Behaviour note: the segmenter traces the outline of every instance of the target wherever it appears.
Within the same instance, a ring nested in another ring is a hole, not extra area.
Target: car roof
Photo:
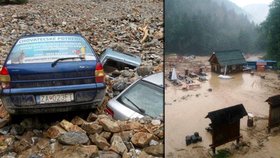
[[[153,74],[149,76],[143,78],[142,80],[153,83],[153,84],[163,87],[163,72],[161,72],[159,73]]]
[[[21,36],[20,38],[37,37],[48,36],[75,36],[84,37],[80,34],[76,33],[45,33],[43,34],[26,34]]]
[[[103,60],[104,60],[105,57],[109,57],[110,58],[118,60],[116,61],[120,60],[125,63],[129,63],[136,66],[136,67],[140,66],[141,62],[141,58],[138,56],[131,54],[115,51],[110,48],[107,48],[103,54],[102,54],[100,59]]]

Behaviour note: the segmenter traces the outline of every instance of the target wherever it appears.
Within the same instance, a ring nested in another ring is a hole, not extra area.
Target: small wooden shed
[[[212,147],[213,153],[215,153],[215,149],[216,147],[235,140],[239,143],[239,140],[241,136],[240,133],[240,119],[245,116],[247,115],[247,113],[242,103],[237,105],[233,106],[214,111],[208,113],[208,115],[204,118],[209,118],[211,121],[210,127],[212,128],[212,144],[210,145],[211,149]]]
[[[226,50],[222,51],[214,51],[209,60],[211,67],[211,69],[212,71],[220,74],[220,73],[224,73],[226,71],[227,75],[229,73],[240,72],[243,70],[243,66],[246,62],[246,61],[241,51],[239,50]]]
[[[269,107],[269,111],[268,128],[268,132],[270,132],[271,128],[272,128],[276,127],[280,125],[280,95],[277,95],[270,97],[265,101],[270,105]]]

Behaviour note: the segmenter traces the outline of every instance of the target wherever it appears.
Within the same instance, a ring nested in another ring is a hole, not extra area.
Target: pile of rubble
[[[90,113],[86,120],[85,120],[78,116],[74,117],[71,122],[64,119],[51,125],[44,123],[42,123],[35,118],[29,118],[25,119],[18,124],[14,124],[8,125],[0,129],[0,138],[1,142],[0,147],[0,153],[1,157],[52,157],[109,157],[118,158],[122,157],[126,158],[133,157],[146,157],[150,156],[161,157],[163,156],[163,124],[161,120],[145,117],[141,119],[137,119],[124,121],[117,121],[106,115],[97,115],[93,113]]]

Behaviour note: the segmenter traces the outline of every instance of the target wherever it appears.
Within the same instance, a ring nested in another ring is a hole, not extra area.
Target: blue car
[[[63,112],[87,109],[93,109],[100,105],[104,98],[105,94],[106,85],[104,80],[105,76],[102,65],[100,61],[92,48],[85,38],[78,34],[41,34],[39,35],[27,35],[19,38],[13,46],[0,72],[1,92],[1,99],[4,106],[10,114],[21,114],[44,113]]]

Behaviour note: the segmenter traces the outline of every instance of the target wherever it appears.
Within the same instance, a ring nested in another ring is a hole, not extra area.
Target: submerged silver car
[[[163,114],[163,73],[158,73],[140,79],[136,81],[119,94],[117,97],[115,97],[108,102],[106,112],[116,119],[121,120],[125,120],[131,118],[140,118],[145,116],[158,117]]]

